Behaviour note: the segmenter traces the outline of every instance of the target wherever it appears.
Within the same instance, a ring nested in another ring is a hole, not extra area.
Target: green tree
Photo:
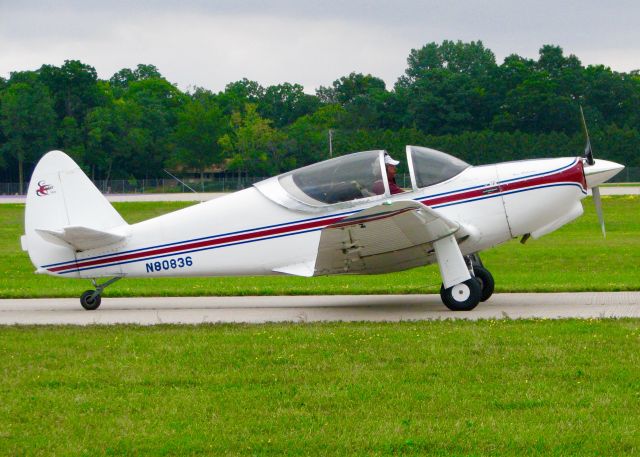
[[[402,86],[408,86],[422,76],[425,72],[435,70],[442,69],[444,65],[444,59],[441,53],[439,45],[435,42],[431,42],[418,49],[412,49],[407,59],[407,68],[404,76],[399,79],[398,84]]]
[[[558,78],[561,76],[563,71],[570,70],[581,70],[582,68],[580,60],[573,54],[567,57],[564,56],[563,50],[560,46],[550,45],[543,45],[539,51],[539,57],[535,67],[539,70],[547,72],[551,77]]]
[[[161,79],[163,78],[156,66],[148,64],[138,64],[134,70],[128,68],[124,68],[117,72],[109,79],[109,83],[116,93],[116,96],[120,97],[128,88],[131,83],[147,79]]]
[[[255,104],[259,104],[264,95],[264,88],[257,82],[244,78],[241,80],[227,84],[224,91],[219,93],[217,96],[218,103],[226,114],[230,115],[234,112],[242,111],[247,103]]]
[[[321,86],[317,89],[316,93],[318,97],[323,103],[330,104],[340,104],[344,106],[351,102],[357,97],[377,92],[382,92],[386,91],[386,86],[383,80],[372,75],[352,72],[350,75],[342,77],[334,81],[331,87],[325,87]]]
[[[504,59],[503,63],[495,68],[487,79],[485,84],[486,92],[484,99],[484,110],[486,117],[486,121],[481,128],[493,128],[495,117],[499,116],[504,107],[505,100],[509,92],[517,87],[524,81],[530,78],[535,71],[536,62],[534,60],[521,57],[515,54],[511,54]]]
[[[231,131],[220,138],[220,144],[229,159],[229,169],[237,171],[239,176],[244,172],[254,176],[261,176],[272,175],[288,168],[288,153],[290,149],[286,144],[286,135],[272,128],[269,120],[263,119],[257,111],[257,105],[248,103],[242,112],[236,111],[231,115]]]
[[[601,126],[613,124],[620,126],[634,127],[633,119],[637,119],[640,112],[640,85],[631,78],[619,73],[613,72],[610,68],[600,65],[587,67],[583,72],[585,83],[584,102],[590,109],[596,111],[590,113],[590,119]]]
[[[105,103],[97,84],[97,72],[93,67],[76,60],[66,60],[64,64],[59,68],[52,65],[43,65],[38,71],[40,81],[47,86],[54,99],[54,104],[58,119],[62,120],[67,116],[74,117],[79,124],[83,122],[87,112],[92,108]]]
[[[77,120],[74,117],[68,116],[61,121],[57,130],[58,140],[58,145],[67,153],[77,161],[81,163],[85,157],[84,133],[82,129],[78,124]]]
[[[311,95],[305,94],[301,85],[297,84],[285,83],[267,87],[260,99],[258,105],[258,110],[261,116],[271,120],[276,128],[281,128],[290,124],[298,118],[313,112],[320,106],[320,102],[317,97]]]
[[[87,116],[86,122],[88,150],[91,152],[85,160],[86,165],[90,167],[90,174],[93,179],[101,178],[106,180],[110,180],[114,162],[118,157],[118,153],[121,152],[121,139],[126,133],[126,121],[123,116],[122,101],[108,107],[100,107],[93,110]]]
[[[389,114],[390,109],[389,104],[394,96],[386,90],[385,81],[372,75],[353,72],[349,75],[334,81],[331,87],[320,87],[317,91],[318,98],[327,104],[339,104],[345,108],[340,124],[343,128],[352,129],[367,129],[393,126],[397,123]]]
[[[579,119],[578,104],[569,96],[560,94],[557,82],[551,79],[547,72],[536,72],[508,93],[504,103],[502,113],[495,118],[494,127],[500,130],[519,130],[531,133],[543,133],[555,131],[563,131],[571,134],[579,129]]]
[[[6,140],[2,147],[3,153],[15,159],[18,165],[18,178],[20,189],[24,189],[24,170],[25,164],[32,163],[45,152],[53,147],[54,137],[55,113],[53,109],[53,102],[46,87],[37,81],[34,73],[30,75],[16,75],[16,80],[24,81],[30,77],[30,82],[10,82],[8,87],[2,93],[0,117],[0,124]]]
[[[143,111],[141,107],[134,102],[120,99],[109,106],[96,108],[89,113],[86,124],[88,141],[87,149],[92,153],[87,155],[85,160],[93,178],[108,180],[112,179],[145,178],[150,169],[154,176],[159,176],[157,165],[152,162],[146,163],[142,162],[150,155],[149,151],[153,143],[150,132],[142,126]]]
[[[395,85],[395,97],[390,101],[398,117],[396,124],[387,122],[391,126],[415,127],[429,133],[434,134],[486,128],[493,117],[497,106],[495,92],[491,90],[492,78],[498,72],[494,54],[483,46],[481,41],[468,43],[448,41],[444,41],[441,45],[430,43],[417,50],[413,49],[408,57],[405,73]]]
[[[5,139],[3,131],[0,123],[0,170],[4,169],[7,165],[4,158],[5,154],[3,151],[3,144],[5,143]],[[0,114],[2,107],[2,95],[7,85],[6,79],[0,77]]]
[[[185,165],[200,170],[201,186],[203,185],[204,173],[205,169],[211,165],[221,163],[223,159],[222,150],[219,140],[225,134],[229,124],[229,120],[223,113],[213,95],[206,98],[201,94],[198,98],[186,104],[178,116],[177,126],[173,138],[175,145],[174,163]]]
[[[45,64],[36,72],[13,72],[9,81],[0,78],[0,114],[5,113],[0,128],[0,176],[15,180],[18,169],[30,163],[47,148],[57,146],[72,154],[81,166],[90,168],[93,176],[115,178],[158,176],[168,160],[202,170],[207,147],[218,156],[223,145],[228,166],[235,171],[270,174],[327,158],[329,131],[333,132],[334,155],[357,150],[384,147],[400,155],[406,143],[424,144],[449,150],[478,163],[528,156],[541,156],[569,150],[577,154],[582,147],[578,106],[583,105],[595,146],[598,142],[625,164],[635,163],[636,132],[640,130],[640,72],[619,73],[601,65],[584,68],[577,56],[566,55],[558,45],[543,45],[536,60],[510,54],[499,67],[493,54],[480,42],[445,41],[410,50],[404,75],[388,91],[383,80],[372,75],[354,72],[318,89],[316,96],[305,94],[300,84],[284,83],[263,88],[258,82],[245,79],[228,84],[224,91],[215,94],[201,87],[184,95],[151,64],[122,69],[106,81],[98,79],[94,68],[78,61],[67,61],[61,68]],[[45,85],[57,116],[48,129],[56,130],[50,146],[40,150],[35,146],[45,136],[17,135],[18,128],[47,130],[43,123],[8,125],[10,105],[26,105],[24,91],[39,92],[38,85]],[[208,106],[218,106],[231,125],[225,135],[216,132],[219,113]],[[8,142],[24,145],[17,155]],[[604,140],[611,134],[610,145]]]
[[[432,134],[453,133],[482,128],[484,119],[480,110],[485,92],[468,76],[442,69],[430,71],[424,74],[408,87],[398,87],[397,92],[399,97],[405,101],[406,107],[403,125],[412,126]]]
[[[346,114],[345,108],[337,104],[330,104],[320,108],[314,113],[300,117],[291,125],[286,130],[287,135],[292,142],[293,154],[295,161],[291,166],[301,166],[310,164],[325,159],[329,158],[329,130],[336,132],[335,139],[337,145],[342,139],[337,131],[340,124],[341,120]],[[339,155],[340,149],[334,147],[335,155]],[[342,148],[342,152],[348,151]]]
[[[419,49],[412,49],[407,60],[407,68],[404,75],[399,81],[399,85],[409,85],[417,80],[430,71],[445,69],[453,73],[465,74],[474,79],[478,79],[488,76],[496,65],[495,56],[492,51],[484,47],[482,41],[466,43],[459,41],[455,42],[446,40],[440,45],[432,42]]]
[[[135,123],[129,126],[140,130],[137,135],[138,141],[146,141],[139,154],[132,158],[129,167],[140,177],[157,176],[161,173],[165,163],[170,157],[173,147],[171,143],[171,137],[176,127],[180,110],[189,101],[189,97],[163,78],[148,78],[131,83],[122,100],[135,106],[140,115],[135,116]],[[139,142],[132,144],[139,148]]]

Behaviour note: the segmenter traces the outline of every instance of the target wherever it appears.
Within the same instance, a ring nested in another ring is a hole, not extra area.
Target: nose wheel
[[[102,284],[98,285],[95,279],[91,280],[96,290],[88,290],[82,293],[80,300],[81,306],[86,310],[96,310],[100,306],[101,302],[101,295],[104,289],[108,286],[122,278],[120,277],[114,277]]]

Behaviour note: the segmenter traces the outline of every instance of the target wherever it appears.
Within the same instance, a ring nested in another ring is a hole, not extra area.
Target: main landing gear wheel
[[[481,290],[481,296],[480,301],[483,302],[490,298],[494,291],[495,284],[494,279],[492,275],[487,269],[483,267],[478,265],[474,265],[473,269],[474,271],[475,279],[479,282]]]
[[[80,300],[82,307],[87,310],[96,310],[100,306],[101,302],[101,296],[94,290],[87,290],[81,295]]]
[[[451,311],[468,311],[474,309],[480,301],[482,293],[479,281],[473,277],[452,287],[445,289],[443,284],[440,293],[443,302]]]

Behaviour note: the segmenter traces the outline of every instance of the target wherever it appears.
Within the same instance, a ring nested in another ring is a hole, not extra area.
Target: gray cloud
[[[104,79],[120,69],[142,63],[156,64],[167,78],[182,86],[197,85],[220,91],[226,83],[247,77],[266,85],[287,81],[302,83],[309,92],[355,70],[382,77],[390,86],[403,73],[409,51],[431,41],[440,42],[445,39],[469,41],[478,39],[495,52],[499,62],[511,52],[535,59],[539,47],[548,43],[561,45],[567,54],[574,53],[586,64],[602,63],[622,72],[640,67],[640,31],[635,22],[640,15],[640,3],[633,1],[596,2],[592,0],[560,2],[545,0],[537,2],[489,1],[348,1],[303,2],[290,0],[268,1],[251,0],[242,2],[192,0],[177,2],[143,0],[138,2],[57,1],[53,2],[24,0],[18,4],[0,0],[0,75],[7,76],[9,71],[38,68],[42,63],[61,64],[66,59],[79,59],[95,67]]]

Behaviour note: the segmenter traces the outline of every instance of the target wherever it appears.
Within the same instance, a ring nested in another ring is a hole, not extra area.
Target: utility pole
[[[332,144],[333,130],[331,129],[330,128],[328,133],[329,135],[329,157],[332,158]]]

